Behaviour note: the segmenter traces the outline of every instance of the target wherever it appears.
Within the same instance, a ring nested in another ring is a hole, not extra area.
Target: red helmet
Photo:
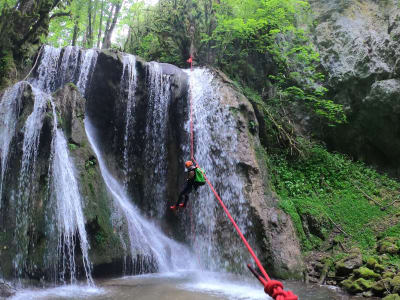
[[[193,166],[193,162],[191,161],[186,161],[185,164],[186,168],[188,168],[192,166]]]

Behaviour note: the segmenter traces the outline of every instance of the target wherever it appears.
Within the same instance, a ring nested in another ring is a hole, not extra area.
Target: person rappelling
[[[197,191],[198,187],[203,185],[207,182],[204,177],[204,171],[198,167],[194,166],[193,162],[189,160],[185,162],[185,166],[187,174],[187,178],[183,190],[180,192],[177,203],[169,208],[173,211],[179,207],[182,208],[186,207],[186,205],[189,199],[189,195],[193,190]]]

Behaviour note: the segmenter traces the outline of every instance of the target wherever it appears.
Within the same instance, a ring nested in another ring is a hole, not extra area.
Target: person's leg
[[[183,189],[180,193],[178,199],[178,200],[175,206],[177,206],[181,203],[184,201],[182,201],[184,196],[191,192],[192,188],[192,183],[191,185],[189,181],[188,180],[185,184],[184,188]],[[185,197],[185,202],[187,201],[186,198],[188,197]]]
[[[191,182],[187,182],[187,185],[184,191],[183,195],[185,199],[184,198],[183,206],[180,207],[186,207],[186,205],[189,199],[189,194],[192,192],[193,188],[193,183]],[[182,205],[181,203],[180,205]]]

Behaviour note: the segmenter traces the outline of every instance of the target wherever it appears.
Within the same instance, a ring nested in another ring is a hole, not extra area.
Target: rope
[[[41,53],[43,48],[44,48],[44,45],[42,45],[39,51],[35,62],[33,66],[29,72],[23,80],[24,81],[28,78],[33,70],[36,66]]]
[[[280,282],[275,280],[271,280],[254,251],[246,239],[235,221],[219,195],[216,191],[211,183],[205,174],[203,172],[203,175],[207,183],[210,188],[229,219],[233,225],[239,236],[249,252],[262,274],[262,276],[258,274],[248,265],[249,269],[253,274],[260,282],[264,287],[264,291],[270,296],[276,300],[298,300],[298,297],[290,291],[283,291],[283,284]],[[194,157],[194,140],[193,117],[193,107],[192,102],[191,91],[189,91],[190,109],[190,131],[191,153],[191,160],[195,163],[196,167],[200,167]],[[193,60],[192,56],[187,60],[191,65],[191,71],[192,69],[192,64]]]

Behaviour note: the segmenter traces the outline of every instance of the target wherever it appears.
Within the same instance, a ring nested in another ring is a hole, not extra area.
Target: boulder
[[[357,253],[353,253],[337,262],[336,261],[335,267],[337,276],[346,276],[352,273],[353,270],[362,266],[362,257],[361,252],[355,252]]]
[[[399,239],[394,237],[387,237],[382,240],[378,242],[377,249],[377,251],[381,254],[398,254],[400,250],[400,249],[397,243],[399,242]]]

